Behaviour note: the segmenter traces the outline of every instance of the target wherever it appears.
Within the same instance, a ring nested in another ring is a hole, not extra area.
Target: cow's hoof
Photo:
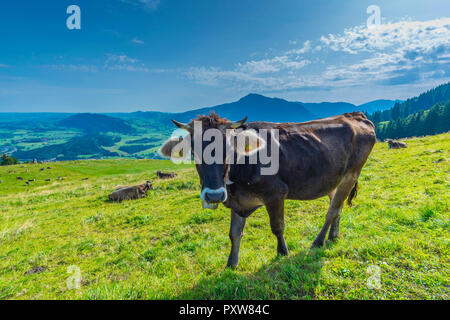
[[[289,251],[286,247],[286,249],[280,250],[277,251],[277,255],[280,256],[285,256],[289,255]]]
[[[310,249],[321,248],[323,246],[323,242],[318,241],[314,241],[310,248]]]
[[[338,241],[339,240],[339,236],[329,236],[328,239],[329,242],[333,242],[333,243]]]
[[[238,263],[239,263],[238,259],[235,259],[229,258],[227,263],[226,268],[236,269],[238,267]]]

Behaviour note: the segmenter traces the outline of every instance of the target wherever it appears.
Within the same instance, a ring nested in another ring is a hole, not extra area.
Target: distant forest
[[[367,116],[376,126],[376,130],[377,138],[383,140],[389,138],[395,139],[415,136],[430,135],[446,132],[450,130],[450,83],[446,83],[424,93],[419,96],[407,100],[401,103],[397,103],[390,109],[383,111],[379,111]]]

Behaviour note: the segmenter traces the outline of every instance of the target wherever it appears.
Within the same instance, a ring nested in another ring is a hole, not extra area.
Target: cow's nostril
[[[225,199],[225,192],[221,191],[223,192],[216,192],[212,193],[206,192],[205,195],[205,200],[210,203],[219,203],[224,201]]]

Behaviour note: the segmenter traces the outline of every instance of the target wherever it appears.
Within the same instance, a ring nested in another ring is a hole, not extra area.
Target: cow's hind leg
[[[243,231],[247,219],[241,217],[231,209],[231,220],[229,236],[231,241],[231,251],[228,259],[227,266],[234,268],[238,266],[239,258],[239,252]]]
[[[349,175],[343,179],[343,180],[336,190],[336,191],[331,201],[326,217],[325,222],[321,230],[315,239],[311,247],[319,247],[323,246],[327,232],[332,225],[332,228],[330,231],[330,240],[334,239],[338,236],[339,230],[339,226],[340,214],[345,201],[354,187],[357,180],[357,176],[353,175]]]
[[[332,241],[336,240],[339,236],[339,231],[340,215],[341,217],[340,212],[339,214],[332,223],[330,229],[328,237],[328,240]],[[357,179],[351,190],[347,199],[347,203],[351,208],[352,204],[352,199],[356,198],[358,188],[358,184]]]
[[[270,223],[271,229],[273,233],[277,238],[277,254],[282,256],[284,255],[288,255],[289,253],[284,237],[284,199],[279,200],[266,205],[266,206],[270,219]]]
[[[330,229],[328,237],[328,240],[333,241],[339,238],[339,230],[340,214],[339,214],[332,223]]]

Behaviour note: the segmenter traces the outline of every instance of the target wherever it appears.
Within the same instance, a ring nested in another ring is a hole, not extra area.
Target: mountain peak
[[[253,101],[265,99],[272,99],[263,95],[255,93],[250,93],[245,96],[239,99],[239,101]]]

